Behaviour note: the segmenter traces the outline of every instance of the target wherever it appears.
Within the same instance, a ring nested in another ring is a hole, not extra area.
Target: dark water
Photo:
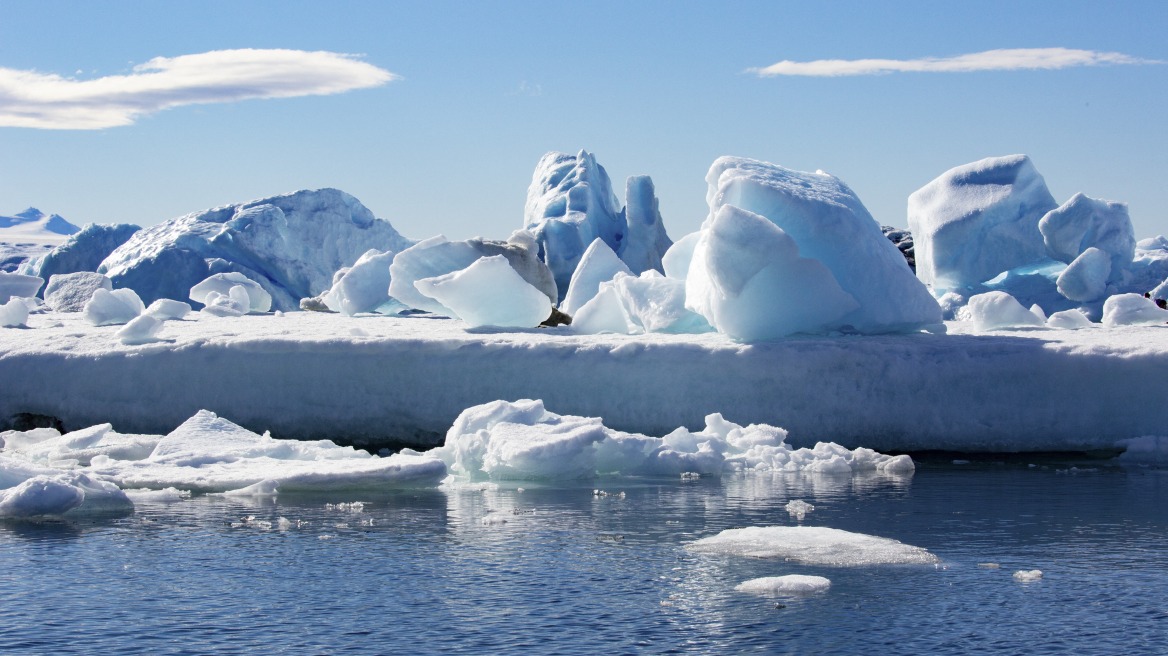
[[[751,475],[693,482],[625,479],[519,489],[411,492],[249,501],[207,497],[173,503],[141,504],[133,515],[49,523],[0,523],[0,654],[443,653],[617,654],[621,653],[912,654],[1168,654],[1168,472],[1136,469],[1059,472],[1056,467],[923,465],[912,478]],[[944,561],[941,566],[815,567],[782,561],[694,554],[684,544],[734,526],[796,524],[782,506],[792,498],[816,505],[804,523],[894,538],[929,549]],[[826,593],[776,599],[735,592],[733,587],[746,579],[794,573],[826,576],[833,584]],[[1011,574],[1021,569],[1045,572],[1037,583],[1018,583]],[[594,486],[626,496],[593,496]],[[363,500],[361,509],[327,504]]]

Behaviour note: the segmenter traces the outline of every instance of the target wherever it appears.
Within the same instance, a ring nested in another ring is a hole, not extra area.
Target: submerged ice
[[[812,565],[844,567],[903,564],[935,564],[940,560],[927,550],[891,539],[825,527],[787,526],[770,526],[727,529],[716,535],[689,543],[688,548],[694,552],[760,558],[776,558]]]

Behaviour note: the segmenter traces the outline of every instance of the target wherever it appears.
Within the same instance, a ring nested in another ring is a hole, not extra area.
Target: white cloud
[[[786,60],[761,68],[751,68],[745,71],[763,77],[788,76],[816,76],[825,77],[871,75],[899,72],[961,72],[1054,69],[1087,66],[1147,64],[1158,64],[1163,62],[1138,58],[1115,52],[1103,52],[1063,48],[1033,48],[1029,49],[999,49],[944,58],[932,57],[908,60],[883,59],[792,61]]]
[[[0,68],[0,127],[19,127],[49,129],[99,129],[132,124],[139,117],[170,108],[194,104],[219,103],[261,98],[283,98],[311,95],[330,95],[357,89],[379,86],[399,78],[394,74],[346,54],[279,49],[238,49],[213,51],[170,58],[158,57],[133,68],[131,74],[81,80],[30,71]]]

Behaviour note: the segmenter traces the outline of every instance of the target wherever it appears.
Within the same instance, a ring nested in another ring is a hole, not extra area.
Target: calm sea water
[[[172,503],[141,504],[133,515],[47,523],[0,523],[0,654],[127,654],[292,653],[299,654],[476,653],[603,654],[638,653],[1165,654],[1168,645],[1168,472],[1152,470],[1061,471],[1055,464],[923,464],[912,478],[749,475],[694,481],[624,479],[490,489],[296,497],[246,501],[207,497]],[[816,505],[803,523],[893,538],[928,549],[943,560],[940,566],[814,567],[784,561],[695,554],[685,544],[731,527],[797,524],[783,507],[792,498]],[[759,597],[732,588],[748,578],[808,573],[832,579],[829,591],[802,597]],[[1018,583],[1011,574],[1022,569],[1045,572],[1038,582]]]

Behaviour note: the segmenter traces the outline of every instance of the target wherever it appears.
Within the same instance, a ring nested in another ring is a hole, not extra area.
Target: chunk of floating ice
[[[767,577],[752,579],[735,586],[736,591],[755,594],[774,595],[793,595],[817,593],[826,591],[831,585],[830,580],[824,577],[808,575],[787,575],[783,576]]]
[[[0,518],[23,518],[92,512],[122,512],[132,510],[132,503],[116,485],[77,471],[64,472],[39,468],[0,455]]]
[[[925,549],[885,538],[822,527],[752,527],[725,530],[717,535],[698,540],[687,546],[695,552],[766,558],[779,558],[812,565],[837,566],[863,566],[893,564],[935,564],[940,560]]]
[[[790,515],[798,520],[804,519],[806,515],[815,510],[815,506],[802,500],[791,500],[786,504],[785,508]]]
[[[191,492],[187,490],[181,490],[171,487],[156,490],[147,488],[126,489],[124,492],[131,501],[135,503],[166,503],[177,502],[191,498]]]
[[[1000,569],[1001,565],[997,563],[989,562],[985,562],[981,563],[977,563],[977,567],[983,569]]]
[[[1043,579],[1043,572],[1040,570],[1034,569],[1036,570],[1022,570],[1016,571],[1013,575],[1014,580],[1025,583],[1037,581]]]
[[[754,470],[851,474],[856,471],[877,471],[887,473],[909,473],[915,469],[909,456],[889,456],[864,448],[850,450],[832,443],[819,443],[813,448],[794,449],[785,443],[786,430],[760,423],[743,427],[715,414],[707,415],[705,429],[696,433],[681,427],[662,438],[626,433],[605,427],[601,419],[556,414],[545,410],[542,400],[521,400],[513,402],[497,401],[464,410],[447,433],[445,445],[428,453],[448,463],[452,474],[470,479],[521,480],[557,478],[590,478],[600,474],[644,475],[677,477],[684,473],[716,476],[725,471]]]

